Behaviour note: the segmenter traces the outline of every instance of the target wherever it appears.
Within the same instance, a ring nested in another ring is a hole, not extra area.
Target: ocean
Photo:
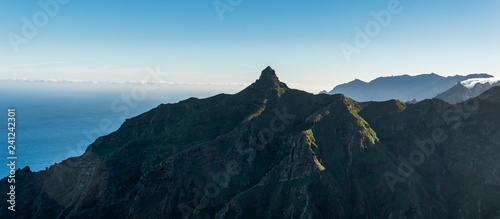
[[[2,178],[9,175],[9,158],[7,136],[8,131],[7,126],[8,109],[14,108],[16,113],[15,144],[16,169],[29,166],[32,172],[43,170],[53,164],[61,162],[65,159],[83,154],[88,146],[100,136],[106,135],[118,129],[125,119],[133,117],[148,111],[162,103],[174,103],[192,96],[199,97],[207,97],[219,93],[218,91],[196,90],[198,91],[186,90],[182,91],[160,90],[137,99],[130,98],[131,88],[99,91],[91,90],[81,90],[69,92],[58,90],[68,88],[50,89],[13,89],[12,83],[7,86],[0,86],[0,92],[4,94],[0,98],[0,124],[5,123],[1,126],[0,134],[4,139],[4,146],[0,146],[0,159],[4,164],[0,171]]]

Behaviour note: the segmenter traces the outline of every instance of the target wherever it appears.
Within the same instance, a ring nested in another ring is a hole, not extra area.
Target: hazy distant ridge
[[[436,96],[437,99],[440,99],[452,104],[458,103],[480,95],[486,91],[493,87],[500,86],[500,81],[494,80],[496,78],[480,79],[475,78],[471,79],[461,82],[457,83],[455,86],[444,92]],[[489,83],[494,82],[496,83]]]
[[[358,79],[337,86],[329,92],[323,92],[321,93],[336,94],[343,94],[357,101],[383,101],[393,99],[398,99],[404,101],[409,101],[415,99],[418,101],[425,99],[432,98],[446,91],[454,86],[458,82],[474,78],[491,78],[494,76],[487,74],[472,74],[464,76],[459,75],[444,77],[433,73],[414,76],[404,75],[400,76],[382,77],[377,78],[367,83]]]

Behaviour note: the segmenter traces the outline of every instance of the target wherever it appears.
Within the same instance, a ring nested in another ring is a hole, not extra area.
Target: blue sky
[[[372,1],[367,0],[335,1],[320,0],[314,1],[241,0],[240,4],[231,5],[229,0],[219,0],[220,4],[233,9],[224,13],[222,20],[214,6],[214,1],[163,0],[139,1],[107,1],[103,0],[71,1],[63,5],[58,2],[59,10],[51,16],[25,44],[19,44],[17,54],[11,43],[13,34],[23,37],[24,18],[33,23],[34,14],[46,13],[37,1],[0,0],[0,79],[48,80],[118,82],[142,80],[146,74],[145,67],[159,65],[162,70],[161,77],[169,82],[197,85],[211,84],[221,91],[227,86],[234,90],[254,81],[262,69],[269,65],[276,70],[281,80],[296,88],[317,92],[357,78],[368,81],[380,76],[408,74],[413,75],[434,72],[441,75],[451,75],[484,72],[500,76],[500,67],[497,63],[500,57],[500,0],[473,1],[457,0],[428,1],[420,0],[400,0],[398,8],[403,11],[391,15],[391,20],[369,39],[369,43],[347,59],[340,46],[343,42],[353,46],[357,27],[364,31],[368,23],[378,22],[371,13],[389,9],[388,4],[394,0]],[[42,3],[58,1],[41,0]]]

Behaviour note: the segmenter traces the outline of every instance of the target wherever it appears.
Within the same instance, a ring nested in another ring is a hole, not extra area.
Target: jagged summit
[[[281,84],[285,84],[281,82],[280,81],[276,74],[275,70],[268,66],[262,71],[260,76],[256,83],[265,85],[272,86],[278,85],[281,86]],[[285,85],[284,85],[285,87],[287,86]]]
[[[253,90],[265,91],[266,90],[274,90],[278,91],[278,95],[280,95],[284,93],[287,89],[289,89],[287,85],[279,80],[279,79],[276,74],[275,70],[268,66],[261,73],[260,77],[251,85],[244,90],[244,91]]]
[[[257,80],[264,80],[264,81],[268,80],[272,80],[272,81],[276,80],[280,81],[279,80],[276,74],[274,69],[273,69],[269,66],[267,66],[262,72],[259,79]]]

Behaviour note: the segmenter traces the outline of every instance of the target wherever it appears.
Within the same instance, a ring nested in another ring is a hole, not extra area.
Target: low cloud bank
[[[470,89],[470,88],[474,87],[477,83],[484,84],[488,83],[492,84],[496,83],[500,81],[500,78],[496,77],[491,77],[493,78],[473,78],[466,80],[462,81],[461,83],[465,86]]]
[[[19,79],[13,78],[15,79],[0,79],[0,81],[14,81],[27,82],[50,83],[71,83],[94,84],[133,84],[131,85],[138,84],[147,84],[170,85],[199,85],[204,86],[202,85],[231,86],[247,86],[251,83],[233,82],[218,83],[208,82],[204,83],[198,82],[181,82],[159,81],[103,81],[81,80],[77,79],[77,80],[52,79]]]

